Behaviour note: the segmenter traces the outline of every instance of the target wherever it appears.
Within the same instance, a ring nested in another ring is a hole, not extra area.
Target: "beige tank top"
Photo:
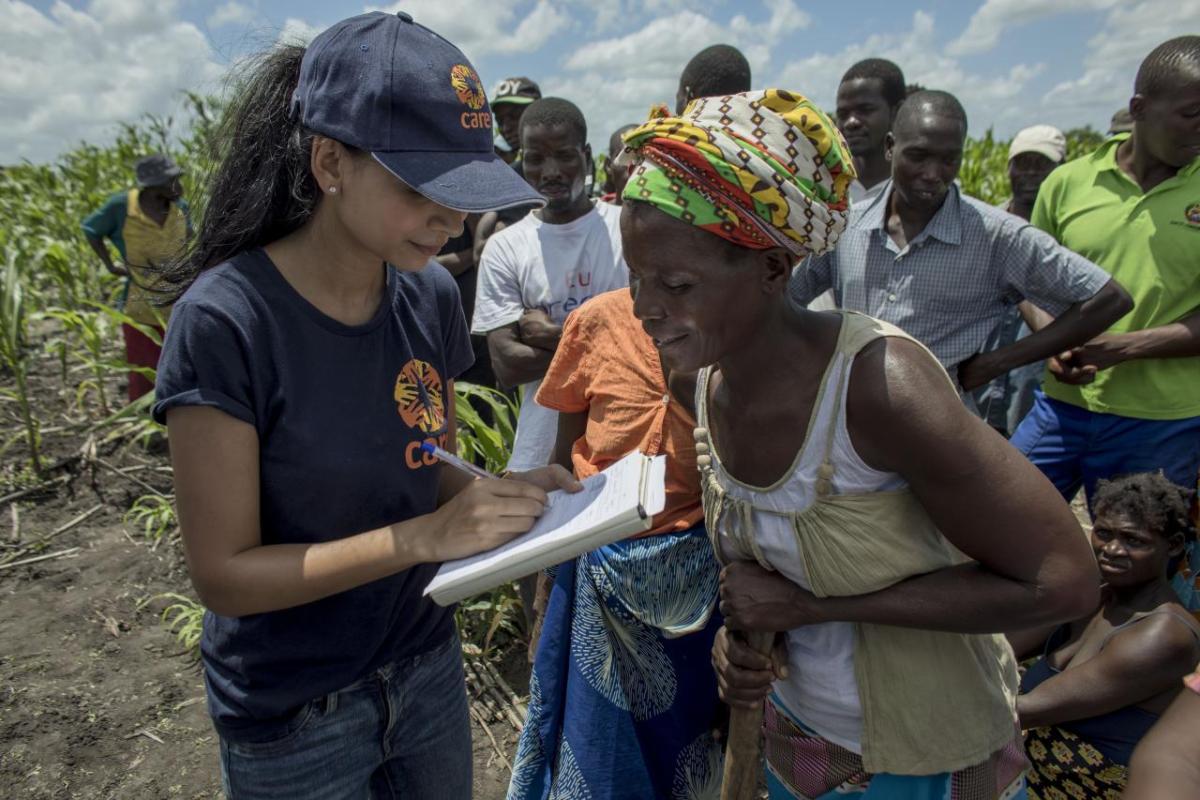
[[[734,489],[719,463],[708,432],[707,393],[709,370],[704,370],[698,383],[696,441],[707,527],[719,555],[759,561],[765,568],[776,569],[764,555],[754,523],[757,510],[788,516],[802,562],[786,571],[802,570],[809,588],[819,597],[867,594],[910,577],[968,561],[938,530],[907,487],[890,490],[835,493],[840,469],[853,469],[834,447],[838,420],[844,420],[844,380],[830,381],[832,370],[826,372],[813,413],[829,406],[826,393],[834,393],[832,412],[820,414],[823,430],[812,424],[804,448],[822,447],[822,458],[815,474],[815,498],[808,507],[790,512],[754,498]],[[1019,680],[1011,649],[1002,635],[970,635],[854,622],[854,675],[862,711],[861,749],[865,768],[871,772],[916,775],[955,771],[981,762],[1012,741],[1016,731],[1015,701]],[[845,312],[834,359],[852,359],[868,344],[885,335],[912,339],[894,326],[854,312]],[[802,677],[804,664],[793,665]]]

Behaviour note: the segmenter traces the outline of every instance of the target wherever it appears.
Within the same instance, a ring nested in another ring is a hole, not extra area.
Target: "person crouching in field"
[[[729,704],[754,707],[770,695],[765,712],[767,780],[773,798],[854,796],[866,798],[1021,797],[1025,764],[1015,714],[1018,668],[1001,630],[1076,618],[1096,607],[1099,585],[1086,543],[1070,510],[1042,475],[965,408],[945,371],[927,349],[895,327],[853,312],[809,312],[788,298],[788,280],[797,261],[833,249],[846,223],[852,156],[831,120],[808,100],[790,91],[772,89],[692,102],[681,117],[653,120],[626,137],[626,147],[643,157],[626,185],[621,228],[637,315],[671,371],[700,370],[696,394],[697,452],[707,529],[723,562],[719,610],[725,619],[712,653],[721,693]],[[743,633],[779,632],[773,657],[748,648]]]
[[[1169,580],[1195,530],[1188,516],[1190,492],[1169,482],[1161,473],[1141,473],[1098,483],[1093,504],[1096,515],[1090,540],[1103,584],[1102,601],[1088,616],[1060,625],[1008,634],[1018,656],[1040,656],[1024,674],[1017,708],[1023,727],[1028,729],[1025,747],[1032,764],[1029,792],[1032,798],[1085,797],[1115,797],[1123,788],[1133,750],[1180,692],[1180,680],[1200,662],[1200,624],[1181,604]]]
[[[468,708],[453,608],[440,608],[421,595],[440,562],[490,549],[531,528],[552,488],[579,489],[561,466],[535,470],[512,480],[473,480],[422,455],[422,442],[455,448],[454,380],[474,359],[455,282],[433,258],[448,240],[462,231],[466,213],[542,201],[492,150],[490,111],[477,74],[458,48],[403,14],[371,12],[336,23],[305,48],[282,46],[262,57],[243,83],[218,139],[225,150],[212,178],[203,225],[193,248],[171,275],[187,289],[175,306],[159,369],[154,417],[167,423],[185,551],[193,584],[207,608],[201,648],[226,793],[232,798],[470,798],[472,761]]]
[[[163,289],[159,287],[162,266],[181,255],[191,230],[187,203],[182,199],[181,170],[167,155],[155,154],[140,159],[134,164],[137,188],[115,194],[83,221],[82,226],[87,241],[110,273],[126,278],[120,308],[138,326],[122,323],[126,360],[134,370],[129,373],[128,396],[130,403],[154,389],[152,380],[137,368],[156,370],[161,351],[160,343],[164,331],[160,321],[169,318],[170,308],[155,308],[163,299]],[[121,262],[114,262],[104,239],[110,240],[120,254]],[[157,341],[138,328],[147,327],[157,335]]]

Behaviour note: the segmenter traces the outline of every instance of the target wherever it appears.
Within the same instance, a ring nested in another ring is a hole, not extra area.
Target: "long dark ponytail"
[[[212,140],[214,166],[201,192],[202,221],[198,232],[180,259],[167,267],[164,275],[174,300],[185,291],[201,272],[247,250],[267,244],[298,229],[309,219],[321,195],[310,170],[311,133],[304,130],[291,110],[292,95],[297,83],[305,47],[281,44],[249,61]]]

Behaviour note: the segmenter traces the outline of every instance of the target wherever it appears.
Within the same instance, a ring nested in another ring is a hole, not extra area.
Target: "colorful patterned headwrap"
[[[694,100],[680,117],[662,116],[662,111],[652,111],[651,120],[626,135],[624,159],[637,163],[623,193],[623,198],[648,202],[666,213],[744,247],[760,249],[782,246],[797,256],[831,251],[845,226],[849,204],[848,190],[856,176],[849,150],[833,121],[807,98],[778,88]]]

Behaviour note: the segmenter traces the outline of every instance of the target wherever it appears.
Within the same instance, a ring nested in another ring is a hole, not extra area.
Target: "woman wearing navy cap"
[[[421,453],[422,442],[454,446],[453,379],[472,364],[473,355],[454,280],[430,259],[462,228],[466,213],[542,202],[493,152],[490,111],[477,75],[459,49],[406,16],[375,12],[339,22],[305,48],[280,46],[256,62],[226,116],[202,227],[187,257],[172,270],[183,294],[174,308],[158,373],[155,417],[168,426],[182,533],[192,582],[207,608],[201,649],[227,795],[234,798],[468,798],[471,790],[470,728],[453,609],[439,608],[421,595],[440,562],[492,548],[531,528],[550,488],[578,488],[565,469],[545,468],[508,480],[470,480]]]

